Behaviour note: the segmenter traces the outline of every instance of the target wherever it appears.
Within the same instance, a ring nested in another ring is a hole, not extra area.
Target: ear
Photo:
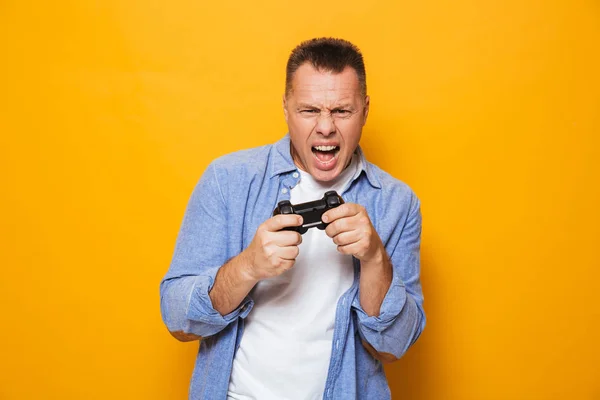
[[[288,114],[287,105],[286,94],[284,94],[282,98],[282,104],[284,113],[284,117],[287,124],[288,121]]]
[[[366,95],[364,103],[363,120],[363,127],[366,123],[369,111],[370,103],[370,97]]]

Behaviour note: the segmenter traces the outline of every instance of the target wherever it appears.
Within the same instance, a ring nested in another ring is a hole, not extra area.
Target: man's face
[[[311,174],[316,180],[326,182],[335,179],[350,162],[352,155],[358,145],[367,116],[369,107],[369,97],[362,97],[357,74],[353,68],[347,67],[340,73],[335,73],[316,70],[313,66],[306,62],[298,68],[292,79],[292,89],[283,102],[284,112],[290,135],[292,145],[291,150],[292,157],[298,168]]]

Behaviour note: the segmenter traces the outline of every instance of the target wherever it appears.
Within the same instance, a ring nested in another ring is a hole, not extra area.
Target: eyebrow
[[[352,109],[353,107],[352,105],[348,103],[343,103],[345,104],[341,104],[333,108],[334,110],[337,109]]]
[[[299,103],[296,108],[302,108],[317,109],[321,109],[321,107],[314,105],[313,105],[306,103]],[[332,110],[343,109],[351,109],[353,108],[351,104],[349,103],[343,103],[332,108]]]
[[[299,103],[297,106],[297,108],[303,108],[316,109],[320,109],[320,107],[306,103]]]

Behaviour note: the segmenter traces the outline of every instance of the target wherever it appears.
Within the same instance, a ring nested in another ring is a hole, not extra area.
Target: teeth
[[[315,146],[314,148],[319,151],[329,151],[333,150],[337,148],[337,146]]]

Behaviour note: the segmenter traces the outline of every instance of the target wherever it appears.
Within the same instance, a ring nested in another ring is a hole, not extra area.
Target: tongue
[[[328,162],[334,158],[335,151],[315,151],[316,156],[318,159],[320,161],[325,163]]]

